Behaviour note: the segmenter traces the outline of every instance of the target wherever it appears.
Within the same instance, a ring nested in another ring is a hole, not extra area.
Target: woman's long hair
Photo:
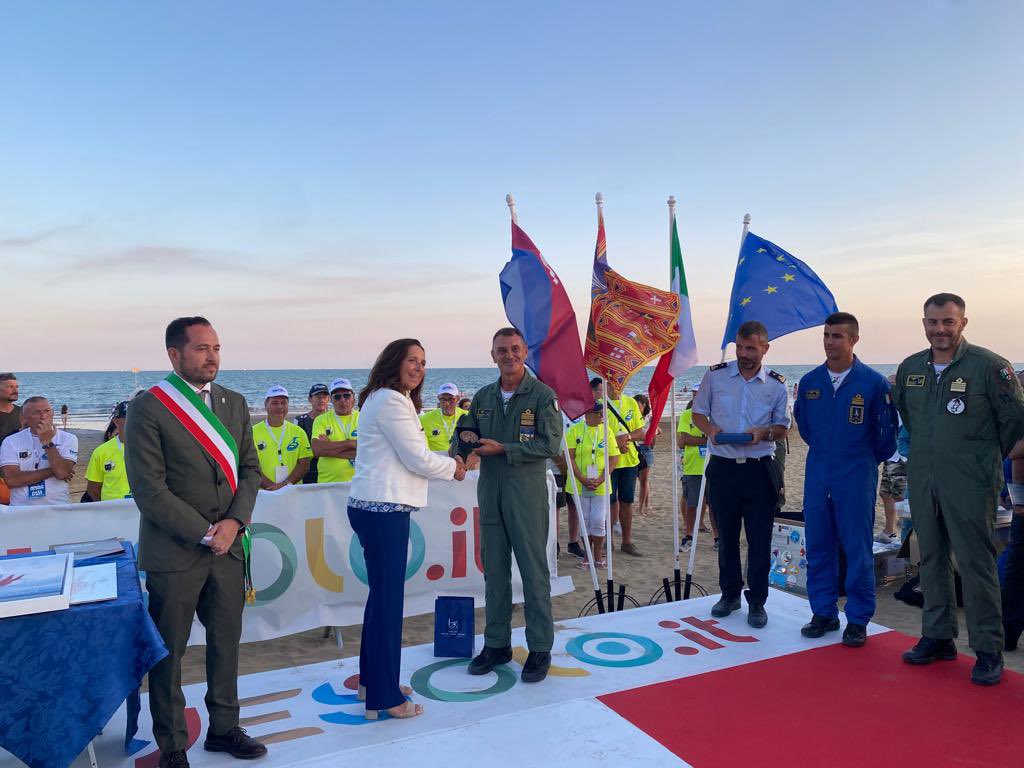
[[[651,411],[651,407],[649,399],[645,394],[637,394],[634,398],[640,407],[643,417],[646,418]]]
[[[404,338],[390,342],[379,355],[372,368],[366,385],[360,392],[358,398],[358,407],[362,408],[368,396],[376,390],[386,388],[401,392],[400,369],[406,358],[410,347],[415,346],[423,349],[422,345],[417,339],[409,338]],[[425,377],[409,395],[417,411],[422,409],[421,393]]]

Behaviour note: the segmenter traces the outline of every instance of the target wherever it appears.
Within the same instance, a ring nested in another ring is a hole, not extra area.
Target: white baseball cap
[[[340,377],[331,381],[329,385],[329,391],[332,393],[337,390],[345,390],[354,391],[352,384],[347,378]]]
[[[460,394],[459,389],[456,384],[449,382],[441,385],[437,392],[437,396],[446,395],[450,395],[457,398]]]
[[[265,397],[266,400],[273,397],[282,397],[289,398],[289,394],[286,388],[280,385],[274,385],[267,390]]]

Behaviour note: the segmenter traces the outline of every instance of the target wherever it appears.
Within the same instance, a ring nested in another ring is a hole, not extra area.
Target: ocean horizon
[[[104,429],[115,403],[130,398],[138,389],[147,389],[165,376],[167,371],[105,371],[17,372],[21,403],[27,397],[42,395],[49,399],[59,420],[60,407],[66,403],[69,410],[69,428]],[[307,396],[310,386],[339,377],[349,378],[357,392],[365,385],[370,369],[226,369],[220,371],[216,381],[222,386],[240,392],[254,411],[262,411],[265,392],[271,386],[282,385],[289,391],[291,402],[290,419],[308,410]],[[497,378],[496,367],[480,368],[428,368],[423,394],[424,407],[436,407],[436,390],[442,383],[453,382],[468,396]],[[703,365],[692,368],[677,380],[677,400],[685,401],[684,393],[700,381],[709,366]],[[655,367],[649,366],[637,372],[626,386],[626,393],[633,395],[646,391]],[[768,366],[784,375],[790,384],[821,363]],[[895,372],[898,364],[868,364],[885,375]]]

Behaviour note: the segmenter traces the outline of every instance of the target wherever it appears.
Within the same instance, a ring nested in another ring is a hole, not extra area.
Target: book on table
[[[79,566],[74,567],[72,592],[70,601],[71,605],[99,602],[117,599],[117,565],[112,562],[93,565]]]
[[[125,552],[122,540],[115,538],[108,539],[69,543],[56,544],[49,546],[52,551],[58,553],[74,553],[75,562],[90,558],[119,554]]]
[[[0,558],[0,618],[10,617],[69,608],[73,581],[73,556],[67,553],[56,553],[33,557],[16,557]]]

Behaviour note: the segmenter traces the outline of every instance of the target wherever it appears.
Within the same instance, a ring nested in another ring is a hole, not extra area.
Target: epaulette
[[[709,370],[714,371],[728,367],[728,363],[724,362],[710,366]]]
[[[769,369],[768,374],[771,377],[775,379],[781,383],[785,383],[786,377],[779,373],[773,370]]]

